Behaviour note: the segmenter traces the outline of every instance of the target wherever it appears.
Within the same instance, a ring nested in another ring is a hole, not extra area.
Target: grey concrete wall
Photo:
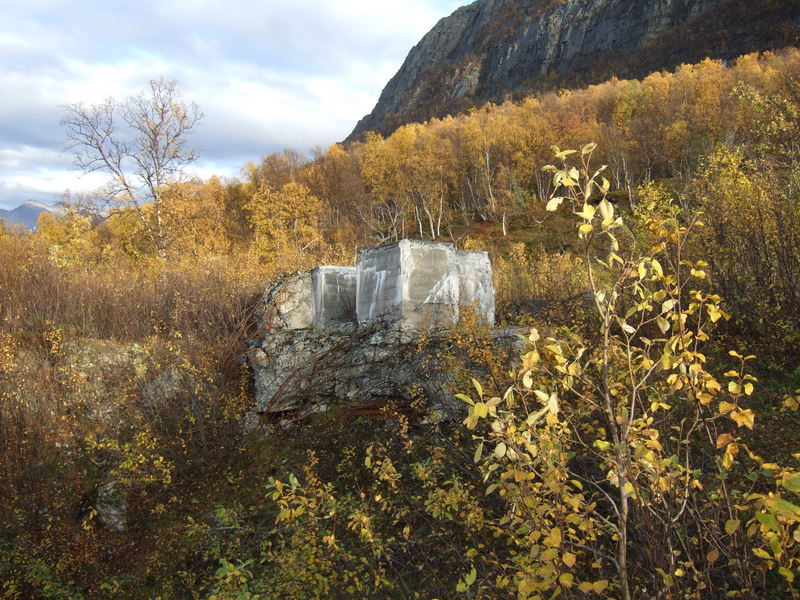
[[[458,305],[459,287],[456,251],[453,244],[407,240],[399,242],[401,251],[403,290],[403,306],[400,325],[404,328],[418,330],[433,329],[452,326],[458,318]]]
[[[358,323],[362,325],[382,320],[391,321],[399,319],[402,315],[402,303],[403,295],[401,271],[401,257],[400,242],[367,249],[360,252],[357,267],[357,287],[356,310]]]
[[[451,326],[459,318],[462,307],[470,307],[481,315],[490,326],[494,324],[495,295],[492,280],[492,270],[487,252],[457,251],[453,244],[412,240],[402,240],[396,243],[365,250],[359,255],[356,300],[358,322],[363,325],[381,320],[397,324],[406,329],[428,329]]]
[[[449,327],[458,320],[464,308],[472,307],[491,325],[494,320],[495,295],[492,280],[492,268],[486,252],[457,251],[453,244],[412,240],[402,240],[395,243],[364,250],[360,253],[357,267],[321,266],[307,272],[284,277],[271,288],[265,300],[264,327],[294,330],[314,327],[319,329],[346,328],[357,323],[363,325],[383,322],[411,330],[425,330]]]
[[[357,307],[357,319],[361,325],[382,321],[391,323],[407,329],[425,329],[451,326],[458,316],[458,303],[459,287],[455,248],[453,244],[412,240],[402,240],[395,243],[365,250],[360,254],[358,264]]]
[[[459,251],[457,255],[457,262],[459,286],[459,303],[461,311],[468,308],[476,311],[490,326],[494,326],[495,310],[495,293],[492,277],[493,273],[490,260],[487,252]]]
[[[315,328],[332,328],[346,326],[356,323],[356,302],[357,276],[358,272],[356,267],[330,266],[322,266],[314,268],[311,273],[313,290],[312,299],[312,323]]]

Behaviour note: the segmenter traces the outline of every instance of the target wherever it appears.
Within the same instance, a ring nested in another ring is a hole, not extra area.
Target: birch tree
[[[147,89],[120,102],[112,98],[90,106],[81,102],[65,107],[65,115],[61,123],[66,129],[67,149],[74,151],[75,164],[85,173],[100,172],[110,175],[101,195],[113,210],[130,209],[137,215],[158,257],[165,258],[168,241],[164,226],[163,201],[165,188],[184,179],[185,168],[197,159],[197,151],[187,146],[187,137],[197,125],[203,115],[196,103],[184,104],[176,81],[161,78],[149,82]]]

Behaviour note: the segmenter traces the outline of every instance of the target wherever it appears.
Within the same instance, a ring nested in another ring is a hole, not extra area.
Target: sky
[[[185,101],[198,103],[205,116],[190,138],[190,145],[199,151],[200,160],[193,168],[196,176],[237,176],[244,163],[287,147],[304,153],[317,146],[326,147],[346,137],[360,118],[371,111],[381,91],[415,43],[442,18],[469,0],[102,0],[3,0],[0,30],[0,208],[10,209],[29,199],[53,205],[67,189],[74,193],[93,190],[103,183],[100,175],[84,175],[73,166],[72,152],[65,149],[65,130],[60,124],[67,104],[100,102],[109,97],[120,100],[144,90],[150,80],[163,78],[176,80]]]

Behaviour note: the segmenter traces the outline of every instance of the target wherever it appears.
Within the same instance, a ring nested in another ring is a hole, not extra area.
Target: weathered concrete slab
[[[334,328],[352,325],[356,323],[356,295],[358,271],[356,267],[332,266],[320,266],[312,270],[312,323],[315,328]]]
[[[409,329],[431,329],[451,326],[458,319],[459,311],[458,301],[459,291],[458,273],[455,248],[453,244],[405,240],[400,242],[403,266],[404,289],[402,326]]]
[[[459,305],[461,312],[468,308],[477,312],[479,316],[485,320],[488,325],[493,326],[495,317],[495,292],[493,282],[493,273],[490,260],[487,252],[463,251],[457,251],[457,263],[459,286]]]
[[[409,330],[427,330],[451,327],[467,307],[477,312],[489,325],[493,324],[495,299],[491,265],[486,252],[457,251],[453,244],[413,240],[402,240],[395,243],[363,250],[356,267],[320,266],[310,272],[298,273],[283,278],[268,290],[262,322],[263,328],[295,330],[313,326],[318,329],[350,328],[355,325],[387,324]]]
[[[401,252],[399,242],[367,249],[360,252],[357,267],[357,319],[360,325],[382,321],[393,321],[402,317],[402,301],[403,295],[401,274],[402,270]]]
[[[409,329],[423,329],[450,326],[458,317],[458,305],[459,285],[454,244],[411,240],[402,240],[395,243],[365,250],[360,254],[358,264],[357,307],[357,317],[359,324],[364,325],[381,321]]]

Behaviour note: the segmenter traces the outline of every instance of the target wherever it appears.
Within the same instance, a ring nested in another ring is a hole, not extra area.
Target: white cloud
[[[84,190],[96,183],[69,170],[69,153],[62,152],[64,133],[59,124],[63,106],[80,101],[95,102],[111,96],[121,99],[144,88],[148,80],[162,76],[177,79],[186,100],[198,102],[206,116],[193,139],[205,158],[196,173],[235,174],[243,162],[288,146],[303,151],[317,145],[325,146],[346,136],[359,118],[371,110],[382,88],[420,37],[460,2],[449,0],[346,1],[300,0],[291,3],[272,0],[243,0],[221,3],[216,0],[108,0],[102,3],[55,0],[5,0],[0,31],[0,88],[5,96],[0,106],[0,207],[11,207],[29,198],[57,200],[63,189]]]

